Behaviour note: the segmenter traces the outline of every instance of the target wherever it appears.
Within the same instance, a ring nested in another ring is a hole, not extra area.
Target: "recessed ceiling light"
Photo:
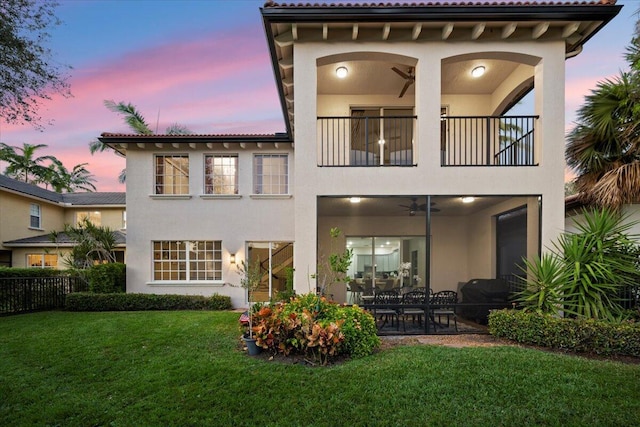
[[[348,200],[350,200],[350,202],[356,204],[354,203],[359,203],[361,202],[361,198],[359,197],[352,197]]]
[[[470,196],[466,196],[468,197],[462,197],[462,202],[465,203],[471,203],[475,201],[475,198]]]
[[[348,73],[348,69],[346,67],[342,66],[341,66],[336,69],[336,74],[338,78],[342,79],[346,77]]]
[[[472,76],[475,78],[481,77],[485,72],[485,70],[486,70],[484,66],[476,66],[471,72]]]

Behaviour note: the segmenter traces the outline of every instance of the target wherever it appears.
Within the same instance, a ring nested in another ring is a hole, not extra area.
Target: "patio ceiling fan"
[[[417,198],[413,197],[415,198],[411,198],[412,203],[409,205],[405,205],[399,204],[398,206],[402,207],[408,210],[410,216],[415,216],[419,212],[426,212],[427,203],[419,204],[417,202]],[[431,202],[431,207],[430,212],[439,212],[440,210],[432,207],[436,204],[433,202]]]
[[[415,81],[414,69],[413,67],[409,67],[406,73],[396,67],[392,67],[392,70],[406,80],[406,81],[399,95],[399,98],[402,98],[408,89]]]

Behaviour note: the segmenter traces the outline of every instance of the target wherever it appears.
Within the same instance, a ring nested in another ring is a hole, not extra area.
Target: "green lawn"
[[[326,368],[314,368],[270,362],[246,356],[237,349],[237,312],[186,312],[73,313],[49,312],[0,318],[0,425],[128,426],[157,425],[250,426],[355,426],[394,425],[401,426],[594,425],[627,426],[640,424],[640,366],[578,358],[513,347],[473,348],[460,349],[430,346],[397,347],[360,360]]]

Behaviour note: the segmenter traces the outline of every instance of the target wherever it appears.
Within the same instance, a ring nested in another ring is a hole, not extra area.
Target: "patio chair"
[[[348,286],[348,290],[350,294],[350,300],[352,304],[361,304],[362,302],[362,297],[361,299],[364,289],[364,287],[356,282],[357,281],[353,280],[349,282]]]
[[[402,305],[413,306],[413,307],[402,308],[400,314],[402,315],[403,329],[406,333],[406,318],[411,316],[413,324],[417,319],[419,325],[422,325],[422,318],[425,312],[425,308],[415,307],[417,305],[422,305],[426,304],[427,298],[427,294],[423,291],[419,290],[417,291],[413,290],[404,294],[402,298]]]
[[[430,299],[430,304],[434,306],[434,308],[431,313],[433,315],[434,323],[434,329],[435,327],[435,317],[438,316],[438,323],[440,323],[442,317],[446,316],[447,320],[447,328],[450,328],[450,318],[453,317],[455,329],[458,333],[456,308],[458,300],[457,292],[448,290],[436,292]]]
[[[375,294],[374,301],[373,315],[383,322],[378,329],[382,329],[391,318],[391,326],[393,327],[395,319],[396,323],[396,329],[399,330],[399,319],[398,306],[400,303],[400,296],[394,291],[380,291]]]

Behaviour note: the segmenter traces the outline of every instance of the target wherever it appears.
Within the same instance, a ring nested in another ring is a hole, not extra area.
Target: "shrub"
[[[600,320],[581,318],[561,318],[547,314],[514,310],[496,310],[489,315],[489,332],[494,336],[513,340],[522,343],[577,352],[593,353],[603,355],[615,355],[640,357],[640,323],[628,321],[618,323]]]
[[[286,355],[301,354],[326,364],[331,356],[346,355],[353,357],[361,357],[371,354],[380,344],[373,317],[357,306],[341,306],[315,294],[307,294],[292,298],[288,303],[272,304],[264,307],[254,315],[254,335],[259,346],[272,352]]]
[[[88,272],[89,290],[95,293],[122,293],[126,292],[126,265],[121,263],[108,263],[104,264],[98,264],[91,267]]]
[[[101,294],[91,293],[73,293],[66,296],[65,309],[72,311],[132,311],[155,310],[224,310],[232,308],[230,297],[216,294],[210,297],[191,295],[173,295],[110,293]]]

